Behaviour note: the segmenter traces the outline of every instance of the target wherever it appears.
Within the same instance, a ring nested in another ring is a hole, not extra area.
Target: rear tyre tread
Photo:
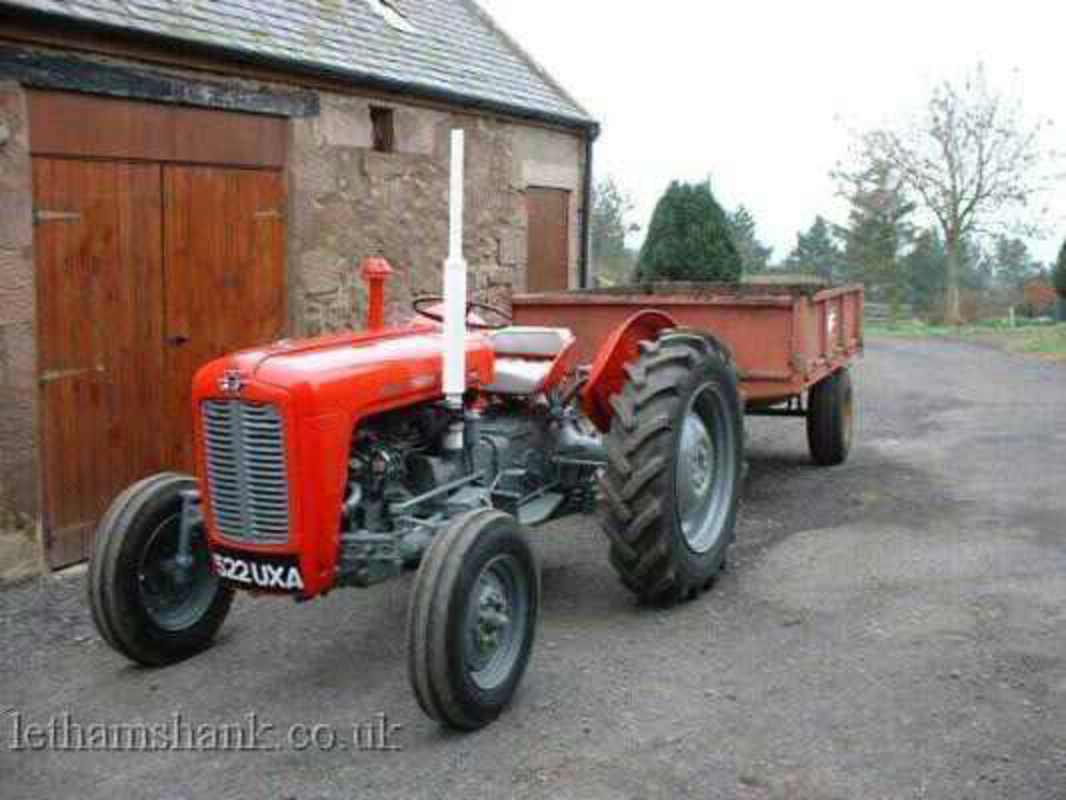
[[[712,586],[733,536],[736,496],[717,552],[710,554],[711,575],[693,574],[693,570],[679,568],[675,547],[672,543],[673,506],[664,495],[673,462],[674,437],[694,371],[712,369],[736,401],[734,409],[739,457],[742,464],[742,421],[736,384],[736,371],[727,350],[705,335],[673,330],[654,342],[641,343],[639,360],[628,369],[629,380],[622,391],[610,399],[616,414],[606,441],[609,465],[600,477],[601,496],[600,521],[610,543],[609,560],[623,584],[643,602],[667,605],[691,599]]]

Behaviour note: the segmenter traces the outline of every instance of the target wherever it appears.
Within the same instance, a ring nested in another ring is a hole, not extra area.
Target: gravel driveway
[[[751,469],[731,569],[708,596],[671,612],[637,608],[613,577],[595,521],[582,518],[557,524],[539,536],[546,605],[533,663],[513,711],[480,735],[445,734],[421,716],[406,683],[403,632],[410,578],[363,593],[344,591],[311,606],[241,599],[212,652],[162,672],[130,667],[96,639],[83,606],[81,577],[52,578],[0,593],[0,798],[414,798],[427,797],[848,799],[905,798],[1066,798],[1066,367],[966,344],[938,341],[875,341],[855,373],[862,413],[853,461],[832,471],[809,467],[801,424],[791,420],[752,420]],[[122,738],[116,723],[145,723],[205,738],[179,751],[147,748],[144,741],[111,741],[121,752],[95,752],[90,741],[60,741],[63,735]],[[209,741],[223,723],[249,732],[244,740]],[[235,752],[234,741],[256,749]]]

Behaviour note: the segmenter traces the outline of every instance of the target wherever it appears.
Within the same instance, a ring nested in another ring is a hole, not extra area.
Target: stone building
[[[597,125],[579,105],[471,0],[0,0],[0,531],[0,577],[83,559],[96,522],[111,498],[129,481],[165,468],[189,469],[188,384],[195,366],[224,351],[284,336],[312,335],[357,325],[364,298],[356,267],[362,257],[384,255],[396,269],[389,291],[393,320],[404,319],[413,294],[440,291],[440,265],[446,250],[448,132],[457,125],[467,131],[465,248],[478,298],[501,303],[514,291],[564,289],[585,283],[590,164]]]

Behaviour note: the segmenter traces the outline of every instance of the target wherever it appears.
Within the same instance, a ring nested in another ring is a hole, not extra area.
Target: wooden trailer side
[[[749,406],[764,407],[795,397],[828,374],[845,365],[862,351],[862,287],[852,286],[819,291],[769,285],[765,287],[684,287],[672,292],[666,286],[651,294],[589,291],[516,296],[513,301],[515,324],[569,328],[577,336],[578,361],[589,364],[614,329],[637,312],[652,309],[664,311],[682,326],[706,331],[716,336],[733,351],[741,377],[741,389]]]

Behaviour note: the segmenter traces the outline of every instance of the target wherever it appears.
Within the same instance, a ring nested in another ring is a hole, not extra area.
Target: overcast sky
[[[843,213],[827,173],[847,151],[849,129],[866,129],[917,111],[938,79],[960,76],[983,60],[991,82],[1021,95],[1028,113],[1050,119],[1066,138],[1066,49],[1063,45],[1063,15],[1056,3],[935,0],[880,2],[757,2],[713,3],[694,0],[658,0],[652,3],[614,0],[481,0],[483,6],[539,60],[605,127],[595,155],[597,175],[612,174],[638,204],[637,221],[645,226],[659,196],[673,178],[696,180],[710,176],[719,202],[730,208],[742,203],[754,212],[762,240],[775,247],[774,261],[788,255],[799,229],[807,229],[818,212],[842,222]],[[1052,260],[1066,231],[1061,225],[1052,240],[1030,242],[1038,258]],[[1066,222],[1066,189],[1048,198],[1054,219]]]

